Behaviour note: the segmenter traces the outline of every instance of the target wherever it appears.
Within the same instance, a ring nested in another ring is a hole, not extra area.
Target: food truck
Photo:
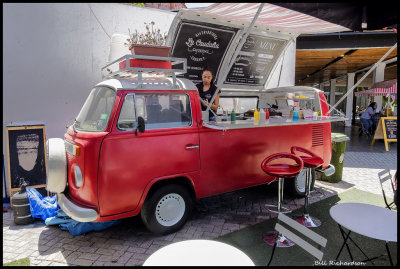
[[[292,33],[246,27],[236,22],[214,19],[190,10],[182,10],[176,16],[169,32],[169,44],[172,48],[169,57],[128,54],[112,62],[103,68],[105,80],[94,86],[75,121],[68,129],[63,138],[52,138],[47,140],[47,189],[57,194],[58,203],[65,213],[77,221],[90,222],[107,221],[140,215],[146,227],[154,233],[166,234],[180,229],[188,219],[195,200],[258,185],[268,184],[276,180],[261,169],[261,163],[269,155],[280,152],[290,152],[291,146],[301,146],[320,156],[324,162],[321,168],[312,174],[315,181],[315,173],[334,174],[334,168],[330,163],[332,151],[331,144],[331,121],[344,120],[329,115],[326,100],[321,90],[305,86],[265,87],[277,67],[280,58],[294,38]],[[199,94],[195,84],[201,77],[201,60],[208,55],[209,64],[214,64],[216,71],[215,79],[221,94],[216,121],[209,121],[209,111],[202,111]],[[305,192],[305,174],[301,173],[295,178],[286,180],[287,189],[300,196]],[[265,109],[269,111],[269,119],[262,113],[258,120],[254,114]],[[298,119],[292,117],[296,110],[301,112]],[[119,67],[113,71],[108,71],[110,66],[115,64]],[[231,121],[232,110],[237,117]]]

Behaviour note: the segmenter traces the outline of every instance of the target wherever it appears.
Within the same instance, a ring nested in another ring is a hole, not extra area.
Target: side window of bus
[[[142,94],[136,94],[136,109],[138,116],[142,116],[145,120],[146,130],[155,129],[160,129],[184,127],[188,127],[192,125],[192,119],[189,96],[187,94],[177,93],[146,93]]]
[[[136,116],[134,104],[134,95],[132,94],[127,94],[124,99],[124,100],[120,113],[117,124],[117,128],[122,131],[133,131],[135,127],[136,120]]]

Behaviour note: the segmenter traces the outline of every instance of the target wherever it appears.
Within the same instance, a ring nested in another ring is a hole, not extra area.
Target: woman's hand
[[[206,106],[208,106],[209,103],[207,99],[204,99],[200,98],[201,103]]]

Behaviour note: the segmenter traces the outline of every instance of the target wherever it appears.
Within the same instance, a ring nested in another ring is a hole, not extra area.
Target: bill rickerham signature
[[[366,264],[366,262],[360,262],[350,261],[352,262],[344,261],[335,261],[331,260],[327,261],[326,260],[323,260],[319,261],[314,261],[314,266],[365,266]]]

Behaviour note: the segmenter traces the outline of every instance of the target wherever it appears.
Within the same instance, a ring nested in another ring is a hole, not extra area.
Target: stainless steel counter
[[[300,119],[296,121],[293,121],[292,118],[280,117],[276,116],[272,116],[264,122],[260,123],[260,121],[252,120],[249,119],[245,120],[236,120],[235,122],[227,121],[208,122],[204,122],[203,125],[208,128],[220,130],[239,129],[250,128],[269,127],[280,126],[295,125],[314,124],[319,123],[339,121],[344,121],[348,118],[340,117],[326,117],[328,116],[317,117],[317,119]]]

